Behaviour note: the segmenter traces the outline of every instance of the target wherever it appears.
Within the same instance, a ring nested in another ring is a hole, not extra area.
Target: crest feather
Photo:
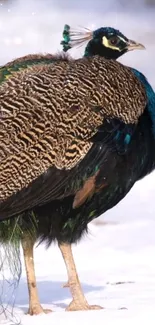
[[[80,47],[81,46],[85,43],[91,40],[93,36],[93,31],[90,30],[90,29],[83,27],[78,28],[80,29],[73,29],[68,25],[67,24],[64,26],[63,35],[63,39],[60,44],[63,46],[63,51],[66,52],[70,49],[76,46]]]

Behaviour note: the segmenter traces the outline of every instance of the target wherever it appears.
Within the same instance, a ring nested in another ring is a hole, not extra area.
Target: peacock
[[[92,31],[88,29],[84,28],[80,30],[81,29],[72,29],[69,25],[65,24],[63,32],[63,40],[60,42],[63,47],[63,51],[66,52],[74,47],[79,47],[87,42],[84,53],[84,57],[88,57],[96,55],[99,55],[107,59],[114,59],[116,60],[123,55],[128,52],[137,49],[141,50],[146,48],[143,45],[139,43],[129,39],[118,30],[114,28],[110,27],[101,27],[96,30]]]
[[[24,251],[30,297],[30,313],[37,313],[41,311],[36,289],[35,276],[33,268],[33,243],[39,237],[41,242],[46,239],[49,245],[53,240],[57,240],[66,264],[73,301],[69,306],[68,310],[90,309],[99,308],[98,306],[89,306],[82,292],[73,261],[70,244],[79,240],[84,232],[87,231],[87,224],[106,210],[111,208],[125,196],[136,181],[154,169],[154,155],[152,148],[154,141],[153,129],[147,126],[153,123],[152,108],[154,104],[154,92],[143,75],[112,60],[108,61],[102,57],[87,54],[84,58],[74,61],[60,56],[56,57],[53,64],[27,64],[22,70],[16,61],[17,66],[15,72],[4,66],[2,71],[9,70],[10,77],[5,79],[0,88],[1,114],[0,145],[1,158],[0,173],[0,191],[1,195],[0,212],[1,220],[6,220],[5,222],[13,223],[17,215],[21,230],[21,238]],[[29,233],[32,223],[32,218],[36,219],[36,236],[29,237]],[[139,156],[137,152],[137,142],[142,140]],[[111,42],[102,42],[106,50]],[[124,43],[130,42],[124,39]]]

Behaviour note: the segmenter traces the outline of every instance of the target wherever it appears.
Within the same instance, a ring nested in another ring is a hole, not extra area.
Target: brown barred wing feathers
[[[0,90],[0,196],[0,202],[5,203],[14,194],[20,197],[20,191],[27,187],[29,199],[25,200],[25,209],[33,206],[33,196],[30,189],[32,184],[42,175],[53,168],[53,174],[58,169],[59,177],[55,182],[51,182],[50,189],[50,199],[57,198],[57,187],[61,188],[61,170],[62,172],[62,186],[68,181],[69,173],[84,158],[91,148],[92,144],[90,140],[96,133],[105,118],[117,118],[126,123],[137,123],[139,116],[143,113],[146,103],[146,96],[144,88],[131,71],[130,69],[114,61],[109,61],[99,57],[91,57],[69,62],[62,60],[50,65],[45,65],[33,66],[26,70],[19,71],[1,85]],[[42,204],[46,195],[46,190],[43,194],[38,187],[39,194],[38,198]],[[68,196],[68,191],[63,193]]]

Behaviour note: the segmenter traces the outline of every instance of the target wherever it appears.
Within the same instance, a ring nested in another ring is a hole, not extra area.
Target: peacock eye
[[[114,37],[110,39],[110,43],[113,45],[117,45],[119,41],[117,37]]]

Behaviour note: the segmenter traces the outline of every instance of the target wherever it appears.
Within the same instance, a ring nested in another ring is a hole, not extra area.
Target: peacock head
[[[83,43],[88,42],[87,47],[86,45],[84,56],[88,56],[99,55],[104,57],[108,59],[116,59],[127,52],[132,50],[141,49],[145,49],[144,45],[141,44],[129,39],[120,32],[120,31],[110,27],[102,27],[94,31],[86,29],[82,30],[72,30],[69,25],[65,25],[63,32],[63,41],[60,42],[63,47],[63,51],[67,51],[75,46],[81,46]]]

